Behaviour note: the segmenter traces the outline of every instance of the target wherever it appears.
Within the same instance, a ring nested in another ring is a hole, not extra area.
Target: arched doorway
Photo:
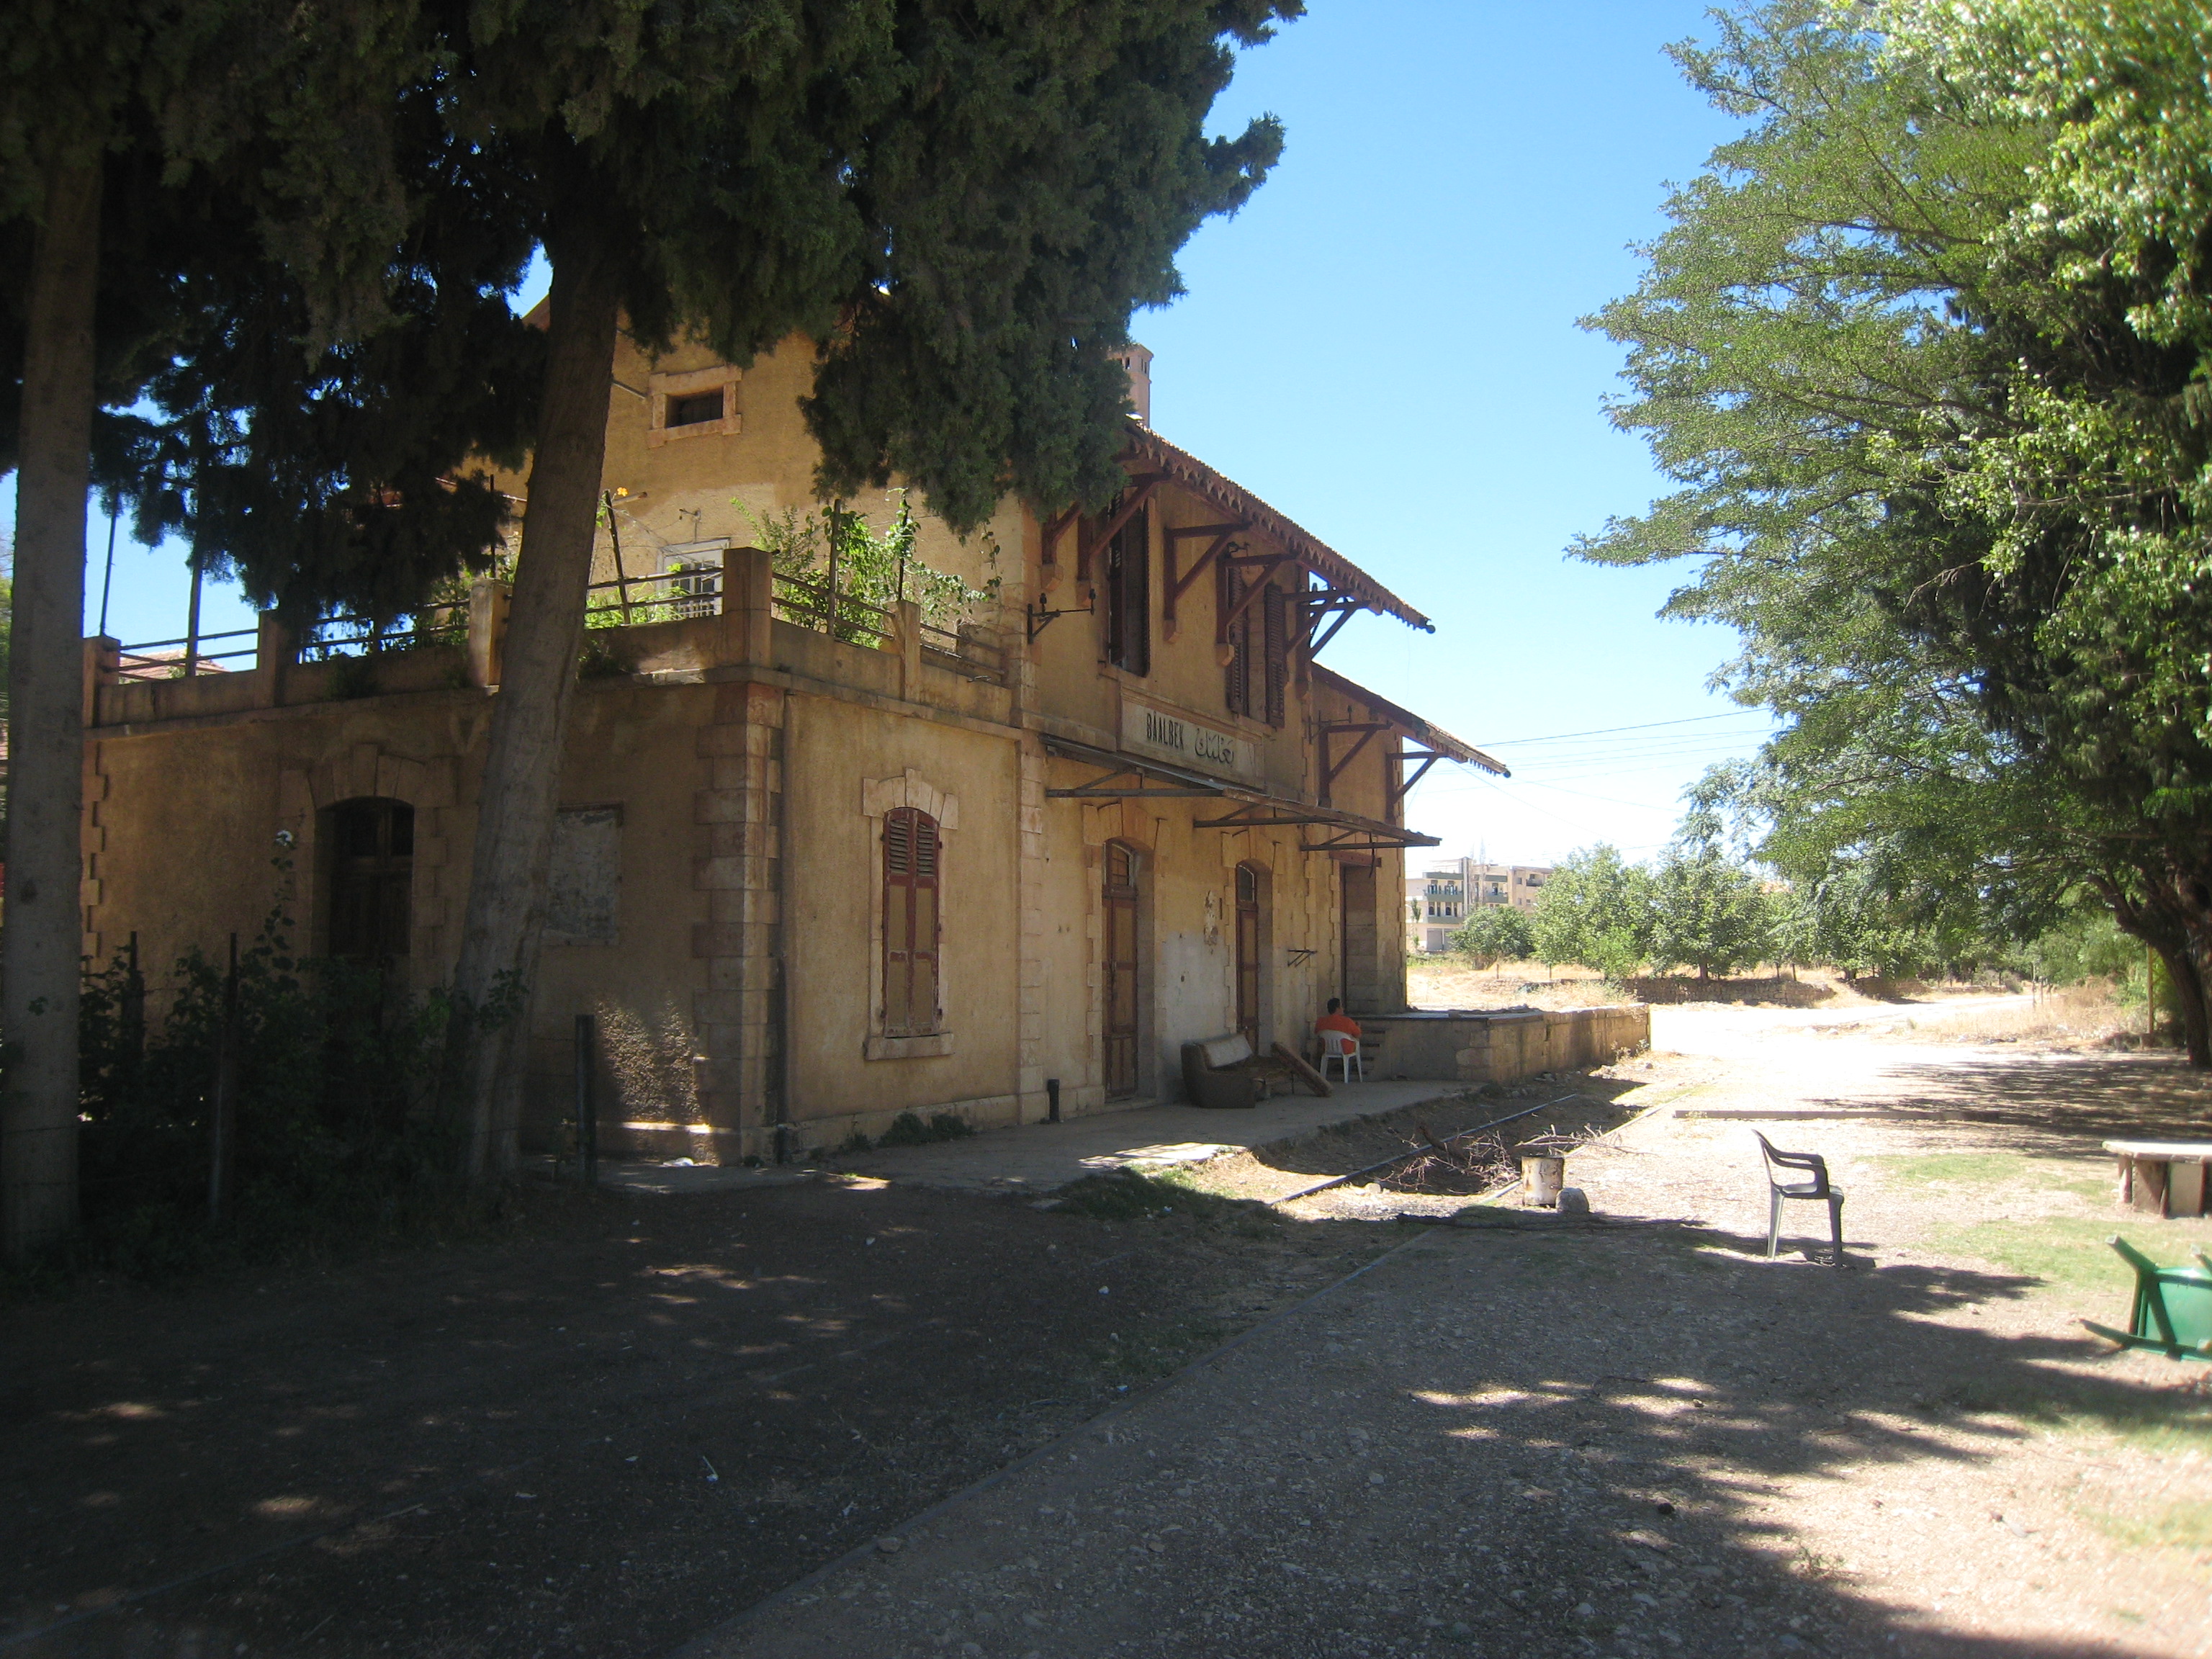
[[[411,926],[411,877],[414,808],[405,803],[388,799],[368,798],[340,802],[330,811],[327,951],[331,957],[372,963],[409,956]]]
[[[1261,1047],[1261,969],[1263,962],[1262,913],[1263,872],[1249,863],[1239,863],[1235,871],[1235,989],[1237,1028],[1243,1032],[1256,1054]]]
[[[1103,1084],[1108,1097],[1129,1097],[1138,1090],[1141,968],[1139,922],[1140,862],[1137,849],[1120,841],[1109,841],[1104,848],[1103,913]]]

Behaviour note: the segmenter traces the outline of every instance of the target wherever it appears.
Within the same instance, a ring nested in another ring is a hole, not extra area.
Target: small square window
[[[720,422],[724,416],[725,389],[718,386],[708,391],[671,397],[667,405],[666,425],[671,428]]]

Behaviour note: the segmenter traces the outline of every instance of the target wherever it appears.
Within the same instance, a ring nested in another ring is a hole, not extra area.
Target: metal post
[[[185,678],[197,677],[198,646],[200,629],[202,592],[202,565],[199,551],[196,547],[189,561],[191,575],[184,669]]]
[[[1056,1124],[1061,1122],[1060,1080],[1055,1078],[1047,1079],[1045,1085],[1048,1100],[1048,1122]]]
[[[597,1146],[596,1105],[592,1086],[592,1022],[590,1014],[580,1014],[575,1017],[574,1059],[575,1118],[580,1181],[586,1187],[596,1186]]]
[[[239,976],[237,933],[232,933],[229,942],[229,965],[225,984],[223,1013],[219,1033],[215,1079],[210,1104],[210,1160],[209,1205],[210,1224],[218,1224],[224,1220],[231,1196],[238,1064]]]
[[[612,493],[609,491],[602,495],[607,509],[612,554],[616,568],[618,600],[624,626],[630,626],[632,620],[631,605],[628,594],[626,573],[621,547]]]
[[[118,511],[111,514],[110,534],[107,539],[105,569],[96,636],[106,637],[117,528],[119,514],[119,505]]]
[[[143,1057],[145,1000],[145,984],[140,969],[137,933],[135,929],[129,934],[126,975],[120,1014],[126,1054],[134,1078]]]
[[[830,510],[827,596],[827,629],[831,638],[836,639],[839,605],[838,589],[838,568],[843,514],[840,506],[833,504]]]

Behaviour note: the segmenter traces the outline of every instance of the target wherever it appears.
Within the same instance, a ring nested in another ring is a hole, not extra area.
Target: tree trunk
[[[2135,866],[2142,884],[2139,890],[2113,872],[2093,878],[2093,884],[2112,907],[2115,921],[2123,931],[2144,942],[2165,963],[2177,989],[2190,1065],[2197,1069],[2212,1069],[2212,1010],[2208,1010],[2206,978],[2202,966],[2207,932],[2203,884],[2192,872],[2179,871],[2154,857]],[[2147,974],[2146,1000],[2153,992]]]
[[[2208,1021],[2205,981],[2191,953],[2186,949],[2172,951],[2154,947],[2174,987],[2190,1065],[2198,1068],[2212,1068],[2212,1021]],[[2153,988],[2147,984],[2147,1001]]]
[[[66,1237],[77,1224],[78,1011],[82,941],[80,907],[83,678],[82,632],[90,432],[94,404],[94,294],[99,268],[101,163],[96,149],[88,160],[50,166],[45,217],[33,256],[23,375],[9,698],[9,799],[4,928],[0,928],[0,1030],[6,1036],[4,1093],[0,1095],[0,1200],[8,1259],[21,1262]]]
[[[460,1051],[447,1073],[460,1090],[467,1139],[465,1171],[472,1182],[497,1178],[514,1167],[528,1021],[527,991],[534,970],[596,526],[618,307],[616,264],[602,236],[588,229],[548,241],[552,268],[545,388],[478,805],[471,886],[454,981],[461,1006],[454,1024]],[[522,1000],[507,1026],[487,1032],[470,1015],[510,985]]]

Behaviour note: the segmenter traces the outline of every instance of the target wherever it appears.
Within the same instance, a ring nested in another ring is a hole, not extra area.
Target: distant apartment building
[[[1552,867],[1501,865],[1466,859],[1428,865],[1421,873],[1407,877],[1407,947],[1410,953],[1437,954],[1449,951],[1449,933],[1462,924],[1474,908],[1510,905],[1525,913],[1533,911]]]

